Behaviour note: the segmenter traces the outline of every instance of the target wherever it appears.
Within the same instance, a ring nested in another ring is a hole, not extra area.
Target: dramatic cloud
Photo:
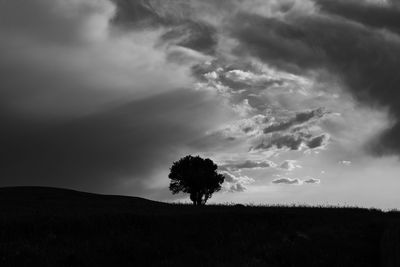
[[[239,41],[239,45],[232,50],[239,56],[252,55],[271,65],[296,73],[304,73],[317,70],[328,71],[331,75],[339,77],[358,100],[364,103],[370,103],[388,107],[391,114],[397,119],[400,113],[395,102],[398,82],[395,73],[399,66],[395,60],[399,54],[397,33],[399,28],[398,14],[400,6],[394,1],[335,1],[327,0],[305,1],[217,1],[185,1],[115,1],[118,7],[115,20],[118,24],[129,25],[172,26],[171,32],[165,35],[166,40],[176,39],[175,44],[206,53],[214,53],[219,42],[228,36]],[[220,76],[222,83],[236,90],[241,89],[264,88],[281,82],[280,79],[257,76],[245,70],[232,69]],[[394,123],[375,143],[375,151],[381,153],[395,150],[400,146],[397,141],[398,124]],[[284,130],[291,126],[291,121],[283,121],[269,125],[263,130],[267,133],[277,130]],[[310,149],[321,145],[322,137],[310,141]],[[223,35],[217,37],[216,25],[222,29]],[[298,143],[298,137],[293,143],[287,147],[296,148]],[[228,25],[223,21],[229,21]]]
[[[334,16],[319,14],[301,17],[288,16],[284,19],[272,18],[243,13],[233,32],[233,36],[241,42],[236,51],[241,55],[250,55],[275,66],[297,73],[305,73],[313,71],[326,71],[342,80],[344,84],[357,100],[362,103],[388,109],[395,120],[393,126],[382,135],[375,145],[375,150],[381,153],[394,152],[400,149],[400,145],[398,141],[400,110],[396,100],[399,96],[397,88],[400,81],[396,71],[400,67],[396,58],[400,57],[399,40],[396,30],[399,24],[396,20],[389,19],[395,15],[390,15],[384,19],[384,14],[397,14],[398,8],[392,3],[379,6],[368,4],[362,1],[336,2],[337,1],[317,1],[322,7],[336,14],[345,14],[347,20]],[[372,17],[374,27],[362,22]],[[292,142],[291,147],[297,147],[298,142]],[[385,25],[385,19],[391,21]],[[353,17],[359,24],[352,21]],[[369,11],[362,14],[363,10]]]

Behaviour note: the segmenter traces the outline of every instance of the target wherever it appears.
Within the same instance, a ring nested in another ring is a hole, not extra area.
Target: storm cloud
[[[145,194],[152,177],[181,156],[187,143],[202,136],[204,132],[218,124],[222,108],[218,99],[210,92],[200,92],[191,89],[190,67],[167,62],[165,47],[156,47],[163,34],[159,30],[129,31],[112,24],[118,8],[107,0],[91,1],[52,1],[40,0],[28,2],[16,0],[0,2],[0,83],[0,121],[2,128],[0,143],[2,150],[0,165],[1,185],[38,185],[59,186],[108,193],[127,192],[137,194]]]
[[[396,32],[400,24],[398,18],[399,6],[393,2],[380,5],[362,1],[331,1],[316,1],[315,6],[321,11],[309,16],[288,16],[283,19],[271,18],[246,13],[240,14],[240,21],[233,30],[233,36],[241,42],[237,49],[237,53],[242,55],[247,54],[280,68],[296,73],[305,73],[309,71],[324,70],[341,79],[345,86],[359,102],[365,105],[387,108],[395,120],[393,126],[381,135],[374,148],[381,153],[394,152],[399,152],[400,144],[398,140],[400,111],[398,103],[399,95],[398,87],[400,79],[396,72],[400,66],[398,59],[400,55],[399,37]]]

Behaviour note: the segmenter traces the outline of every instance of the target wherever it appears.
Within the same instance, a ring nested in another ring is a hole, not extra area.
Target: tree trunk
[[[202,193],[201,192],[197,192],[197,200],[198,206],[201,206],[202,204]]]
[[[191,193],[190,196],[191,201],[192,201],[194,206],[198,206],[205,205],[205,204],[207,200],[205,196],[203,199],[204,194],[201,192],[194,192],[196,193]]]

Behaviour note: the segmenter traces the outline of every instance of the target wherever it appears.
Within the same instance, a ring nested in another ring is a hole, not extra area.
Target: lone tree
[[[224,175],[216,173],[218,167],[211,159],[204,159],[198,156],[194,157],[189,155],[175,162],[170,169],[169,179],[171,179],[169,187],[173,194],[176,194],[180,192],[188,193],[190,194],[190,198],[194,205],[204,205],[208,199],[212,196],[213,193],[219,191],[224,180]]]

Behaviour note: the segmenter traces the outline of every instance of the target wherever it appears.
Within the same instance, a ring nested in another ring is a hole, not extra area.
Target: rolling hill
[[[56,188],[36,187],[10,187],[0,189],[0,266],[399,266],[400,213],[353,208],[268,207],[264,206],[222,205],[213,205],[202,207],[162,203],[135,197],[101,195]]]

